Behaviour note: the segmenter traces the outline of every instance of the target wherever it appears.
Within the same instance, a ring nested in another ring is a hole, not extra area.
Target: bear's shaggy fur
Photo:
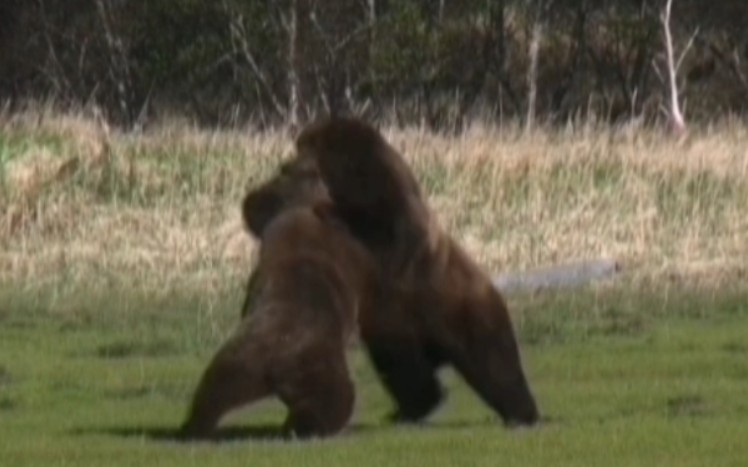
[[[249,294],[239,327],[213,358],[199,383],[190,412],[181,430],[182,436],[188,438],[210,437],[223,415],[232,409],[270,395],[277,395],[290,411],[283,432],[299,437],[332,435],[340,431],[351,417],[355,397],[345,358],[346,343],[356,334],[358,309],[372,300],[368,295],[373,269],[372,259],[366,250],[351,237],[344,226],[331,215],[332,209],[325,189],[316,173],[310,177],[309,167],[286,165],[279,176],[249,194],[242,203],[246,226],[261,239],[259,261],[250,281]]]
[[[482,399],[500,415],[507,424],[534,424],[540,416],[523,370],[516,338],[505,303],[487,275],[439,225],[429,208],[414,176],[398,152],[372,127],[355,119],[329,118],[308,126],[298,137],[296,163],[305,166],[315,163],[335,205],[335,213],[372,254],[378,267],[377,302],[363,310],[359,318],[362,337],[382,381],[397,403],[394,419],[400,421],[419,421],[432,412],[442,398],[442,389],[436,377],[436,370],[444,364],[452,364]]]

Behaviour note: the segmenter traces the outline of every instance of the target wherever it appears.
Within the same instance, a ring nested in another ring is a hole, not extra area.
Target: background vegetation
[[[748,258],[748,133],[741,124],[726,124],[693,131],[686,139],[675,141],[662,137],[659,131],[616,129],[591,124],[527,132],[522,128],[504,126],[499,129],[476,122],[459,135],[446,136],[418,126],[384,128],[385,136],[406,155],[442,221],[490,271],[519,270],[581,258],[615,257],[629,270],[652,277],[697,274],[717,283],[743,272]],[[268,176],[293,151],[293,140],[285,130],[201,130],[174,120],[137,135],[110,129],[104,122],[78,114],[59,115],[49,109],[3,116],[0,137],[0,246],[0,279],[16,278],[30,284],[59,279],[61,272],[71,279],[90,276],[86,290],[125,280],[139,280],[142,286],[161,290],[175,284],[212,287],[226,284],[224,273],[245,274],[255,246],[240,222],[239,203],[246,190]]]
[[[201,124],[216,125],[250,121],[267,124],[304,119],[326,111],[353,112],[377,119],[384,116],[402,123],[422,123],[435,127],[455,127],[471,116],[503,121],[526,116],[531,107],[540,119],[559,122],[578,117],[606,120],[657,119],[666,96],[663,33],[659,18],[665,0],[225,0],[210,2],[187,0],[94,0],[5,0],[0,7],[0,101],[19,107],[30,97],[77,105],[96,104],[104,108],[108,117],[128,126],[147,124],[154,115],[178,114]],[[728,114],[745,114],[748,102],[748,40],[744,33],[748,4],[742,1],[675,0],[671,24],[677,57],[692,39],[678,76],[689,117],[708,120]],[[532,41],[537,38],[537,71],[531,74]],[[530,84],[534,83],[536,97],[530,99]]]

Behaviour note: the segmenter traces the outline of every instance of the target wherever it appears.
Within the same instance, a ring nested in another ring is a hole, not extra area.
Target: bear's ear
[[[278,214],[282,207],[282,202],[277,196],[259,191],[249,193],[244,199],[242,203],[242,216],[246,227],[253,236],[260,238],[265,229],[272,219]]]

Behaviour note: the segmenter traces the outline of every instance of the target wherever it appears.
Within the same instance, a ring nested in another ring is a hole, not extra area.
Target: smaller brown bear
[[[330,214],[331,206],[326,191],[313,167],[298,165],[285,165],[279,176],[247,195],[243,203],[244,218],[248,228],[261,239],[259,261],[250,281],[249,294],[257,293],[255,297],[248,297],[239,327],[213,358],[199,383],[189,415],[181,430],[181,436],[188,438],[209,437],[223,415],[233,409],[271,395],[277,395],[290,411],[283,428],[284,434],[299,437],[332,435],[340,431],[351,417],[355,397],[345,358],[346,343],[356,334],[358,308],[371,300],[367,296],[373,265],[368,254]]]

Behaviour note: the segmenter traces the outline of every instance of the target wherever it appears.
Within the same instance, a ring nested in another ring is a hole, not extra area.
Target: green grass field
[[[237,295],[211,307],[195,299],[174,297],[161,303],[131,295],[92,298],[82,295],[66,301],[66,311],[55,310],[54,296],[5,288],[0,299],[0,466],[47,465],[360,465],[446,465],[744,465],[748,456],[748,294],[744,291],[694,295],[674,290],[668,300],[624,288],[516,297],[510,301],[520,318],[517,322],[527,370],[546,421],[534,429],[505,429],[451,370],[443,373],[449,395],[442,406],[423,427],[394,427],[380,422],[391,406],[360,349],[350,353],[358,392],[357,408],[349,432],[326,441],[290,442],[264,439],[268,429],[282,423],[285,409],[274,400],[234,413],[225,420],[219,441],[184,444],[168,439],[185,414],[195,383],[213,350],[238,317]],[[209,315],[220,331],[208,335],[198,317]]]
[[[579,465],[748,466],[748,128],[736,124],[702,130],[677,143],[649,131],[626,133],[588,127],[531,134],[479,125],[456,136],[436,135],[420,129],[386,129],[387,137],[406,154],[443,224],[488,271],[511,271],[583,258],[616,257],[625,267],[617,280],[578,289],[507,296],[527,370],[545,422],[533,429],[507,430],[452,371],[443,371],[449,396],[423,427],[396,427],[381,422],[391,407],[361,349],[350,350],[357,389],[357,409],[347,433],[325,441],[283,442],[265,437],[285,416],[282,405],[271,400],[227,417],[218,442],[180,443],[170,439],[186,413],[192,392],[209,358],[238,321],[243,289],[257,247],[242,228],[237,205],[246,188],[271,172],[290,151],[290,138],[282,132],[243,130],[208,132],[171,122],[137,136],[110,131],[85,117],[41,112],[0,116],[0,466],[308,465],[313,466]]]

